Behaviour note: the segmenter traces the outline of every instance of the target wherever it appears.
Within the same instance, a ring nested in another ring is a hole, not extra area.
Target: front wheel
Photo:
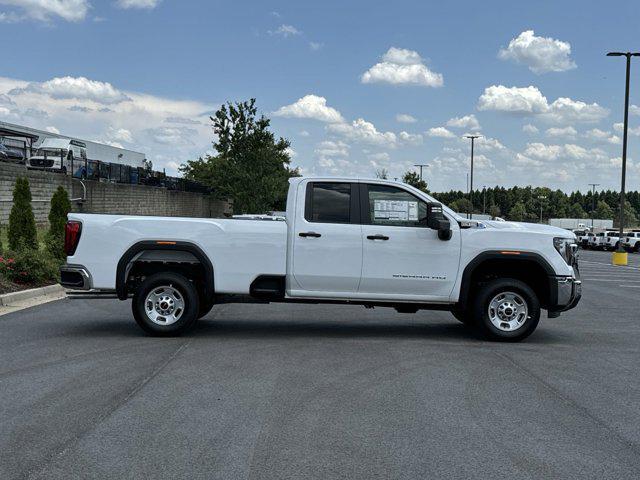
[[[496,279],[480,285],[472,304],[470,313],[473,317],[476,325],[482,334],[489,339],[497,341],[516,342],[525,339],[536,329],[540,318],[540,305],[536,294],[528,285],[521,281],[514,279]]]
[[[198,317],[199,309],[199,301],[196,288],[188,279],[181,275],[166,272],[154,274],[146,278],[138,288],[134,294],[132,302],[132,311],[137,324],[146,332],[155,336],[174,336],[179,335],[193,326]]]

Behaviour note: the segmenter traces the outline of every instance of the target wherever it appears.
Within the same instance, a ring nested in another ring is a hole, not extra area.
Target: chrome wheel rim
[[[185,302],[181,293],[171,285],[155,287],[147,296],[145,300],[145,312],[150,321],[159,325],[170,325],[178,321],[184,313]]]
[[[522,327],[528,317],[528,307],[526,302],[522,296],[513,292],[501,292],[493,297],[488,306],[488,315],[492,325],[501,331],[508,332],[512,332]]]

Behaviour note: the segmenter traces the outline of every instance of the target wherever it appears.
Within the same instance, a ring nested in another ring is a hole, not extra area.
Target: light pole
[[[630,75],[631,57],[636,56],[640,56],[639,52],[609,52],[606,56],[622,56],[626,57],[626,73],[625,96],[624,118],[623,137],[622,168],[621,184],[620,199],[619,236],[621,239],[623,235],[624,221],[625,184],[626,176],[626,160],[627,148],[628,126],[629,94]],[[614,264],[627,265],[627,260],[626,253],[622,246],[622,242],[618,242],[618,247],[612,259]]]
[[[538,196],[538,198],[540,202],[540,223],[544,222],[543,221],[543,199],[544,201],[547,197],[542,195],[540,196]]]
[[[413,166],[418,167],[419,167],[420,171],[420,180],[424,179],[423,178],[423,167],[428,167],[431,165],[429,164],[416,164]]]
[[[468,215],[468,219],[472,219],[473,207],[473,179],[474,157],[474,140],[478,138],[482,135],[474,134],[476,135],[465,135],[464,137],[471,140],[471,152],[470,175],[469,197],[470,203],[470,211]]]
[[[594,226],[594,222],[595,202],[595,188],[601,184],[598,183],[591,183],[588,185],[592,187],[592,200],[591,221],[591,229],[593,232]]]

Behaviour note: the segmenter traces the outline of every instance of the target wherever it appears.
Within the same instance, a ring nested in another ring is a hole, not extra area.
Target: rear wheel
[[[145,332],[157,336],[173,336],[178,335],[192,327],[198,317],[199,307],[198,295],[195,287],[188,279],[181,275],[167,272],[154,274],[146,278],[134,293],[132,304],[133,315],[137,323]]]
[[[496,279],[480,285],[477,293],[472,302],[469,312],[474,320],[475,324],[482,334],[489,339],[497,341],[515,342],[520,341],[529,336],[534,331],[538,324],[540,316],[540,304],[535,292],[524,282],[514,279]]]

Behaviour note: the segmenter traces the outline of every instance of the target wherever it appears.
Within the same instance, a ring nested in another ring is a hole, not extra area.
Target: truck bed
[[[213,264],[216,293],[249,293],[249,286],[257,275],[286,275],[286,256],[287,224],[283,221],[269,221],[238,219],[219,219],[83,214],[71,213],[68,219],[81,221],[83,230],[76,252],[66,260],[70,264],[92,265],[91,273],[93,289],[115,289],[117,263],[122,256],[134,243],[147,240],[161,240],[193,243],[205,252]]]

